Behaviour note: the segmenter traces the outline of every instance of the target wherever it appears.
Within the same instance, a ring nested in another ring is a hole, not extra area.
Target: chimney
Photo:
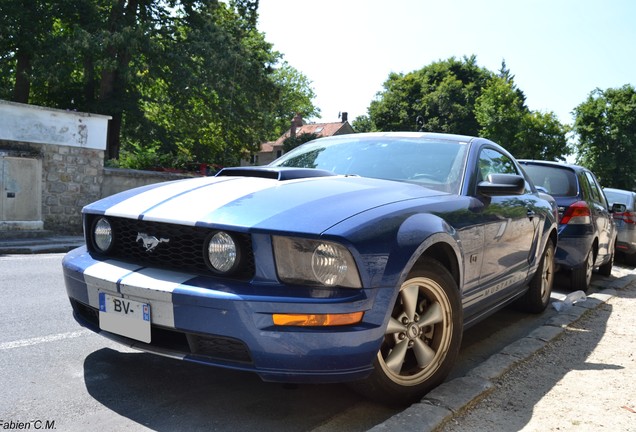
[[[341,122],[344,123],[348,121],[348,112],[342,112]]]
[[[302,127],[303,125],[303,121],[301,113],[297,113],[295,117],[292,119],[290,127],[290,137],[293,138],[296,136],[296,129]]]

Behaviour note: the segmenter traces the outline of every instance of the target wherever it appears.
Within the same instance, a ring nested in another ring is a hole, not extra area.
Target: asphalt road
[[[187,363],[130,350],[81,328],[73,319],[65,291],[61,269],[62,254],[0,256],[0,397],[0,426],[7,424],[30,423],[32,430],[52,426],[59,431],[97,430],[101,432],[127,430],[184,431],[210,430],[307,431],[364,431],[400,412],[368,401],[342,385],[310,385],[288,386],[263,382],[254,374],[219,369]],[[557,312],[550,308],[543,314],[536,316],[505,309],[466,332],[460,359],[449,379],[460,376],[509,344],[540,326]]]

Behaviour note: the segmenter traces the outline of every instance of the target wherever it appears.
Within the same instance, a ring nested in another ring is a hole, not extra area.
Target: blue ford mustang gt
[[[366,396],[391,403],[410,403],[442,382],[449,372],[459,350],[463,329],[511,302],[534,314],[546,309],[552,288],[554,251],[557,239],[556,206],[550,196],[537,191],[510,154],[497,144],[481,138],[427,133],[372,133],[325,138],[306,143],[267,166],[223,169],[217,176],[150,185],[106,198],[83,208],[86,245],[68,253],[63,262],[65,282],[76,320],[82,325],[116,341],[141,350],[199,363],[256,372],[265,381],[294,382],[348,382]]]

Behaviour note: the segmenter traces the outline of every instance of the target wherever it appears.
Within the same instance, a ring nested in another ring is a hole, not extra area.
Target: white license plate
[[[151,342],[150,309],[150,305],[148,304],[110,295],[103,292],[99,294],[99,319],[100,329],[147,343]]]

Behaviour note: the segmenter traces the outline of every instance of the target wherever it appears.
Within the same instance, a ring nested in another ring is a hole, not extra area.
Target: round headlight
[[[312,268],[315,278],[320,282],[326,286],[335,286],[340,284],[344,279],[347,274],[348,267],[346,258],[340,249],[334,245],[326,243],[321,243],[315,249],[312,256]]]
[[[94,243],[97,248],[100,252],[105,252],[111,247],[113,239],[112,227],[108,220],[104,218],[100,218],[95,224],[93,233]]]
[[[228,234],[224,232],[218,232],[210,238],[207,249],[209,262],[214,271],[221,273],[228,273],[235,269],[238,264],[239,253],[239,249],[233,238]]]

